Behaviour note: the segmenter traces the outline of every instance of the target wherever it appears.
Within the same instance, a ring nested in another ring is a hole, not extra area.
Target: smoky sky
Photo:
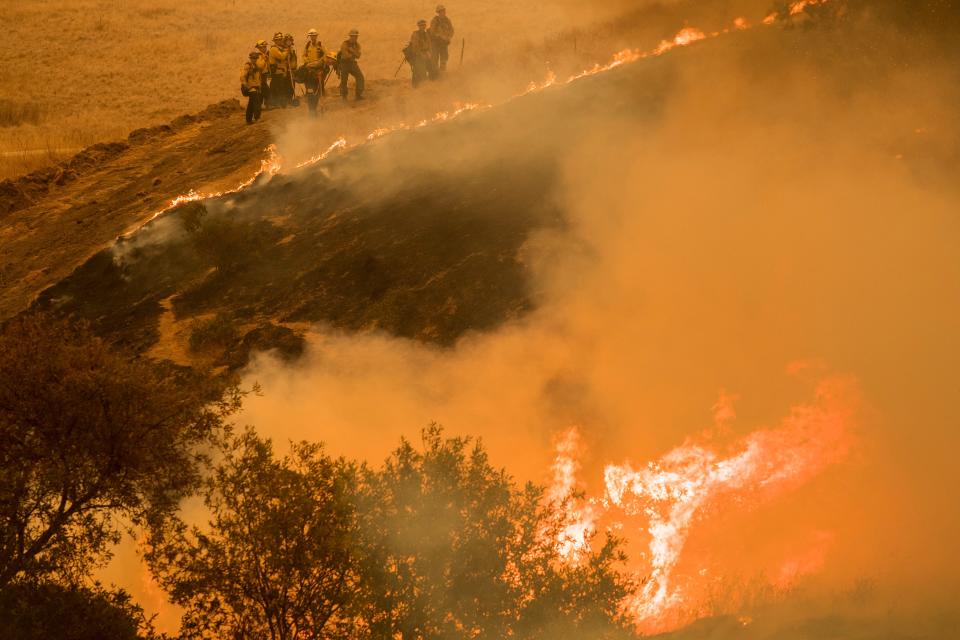
[[[864,401],[854,453],[805,486],[761,509],[715,516],[695,525],[689,553],[710,558],[729,576],[766,573],[790,550],[823,552],[823,568],[811,580],[811,590],[828,595],[866,580],[884,594],[883,607],[946,606],[960,565],[954,546],[960,524],[953,470],[960,418],[956,364],[960,357],[960,194],[957,189],[959,68],[939,40],[865,13],[839,24],[760,28],[693,45],[655,61],[640,61],[591,80],[549,89],[559,103],[578,105],[574,128],[564,109],[544,109],[535,128],[504,124],[493,141],[459,138],[460,149],[416,147],[424,169],[455,166],[458,176],[490,161],[491,151],[520,154],[548,138],[558,178],[547,197],[564,213],[564,227],[533,230],[519,253],[536,309],[491,331],[469,334],[447,349],[372,331],[347,334],[322,325],[311,327],[305,360],[291,366],[263,353],[244,374],[264,387],[262,396],[250,398],[240,421],[277,440],[323,440],[332,452],[380,462],[402,436],[414,437],[430,421],[442,422],[451,433],[481,437],[495,460],[519,478],[547,481],[554,437],[575,423],[584,437],[583,480],[588,493],[599,495],[604,463],[648,463],[708,427],[718,395],[737,397],[731,438],[774,425],[795,405],[808,400],[819,378],[837,373],[857,380]],[[756,22],[769,8],[769,2],[677,3],[638,7],[707,21],[746,15]],[[363,185],[385,199],[403,184],[393,164],[371,153]],[[281,138],[290,149],[326,134],[323,124]],[[638,8],[610,4],[609,15]]]

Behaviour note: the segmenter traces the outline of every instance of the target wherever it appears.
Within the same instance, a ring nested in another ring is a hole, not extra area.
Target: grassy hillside
[[[121,138],[131,129],[168,120],[237,94],[239,70],[254,42],[279,30],[294,34],[301,49],[308,28],[316,27],[326,45],[337,47],[351,27],[359,28],[365,50],[364,67],[370,78],[393,76],[403,43],[419,18],[433,15],[434,0],[360,0],[354,3],[325,5],[303,0],[291,0],[280,5],[246,0],[130,0],[27,0],[5,4],[1,10],[6,45],[0,52],[0,178],[16,175],[66,156],[95,141]],[[504,0],[488,0],[482,4],[470,3],[449,7],[460,37],[468,38],[467,61],[477,63],[487,54],[557,31],[568,23],[563,11],[552,5],[539,6],[534,13]]]

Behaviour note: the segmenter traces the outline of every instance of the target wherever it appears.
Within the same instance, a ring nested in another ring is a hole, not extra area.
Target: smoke
[[[519,253],[536,309],[487,333],[468,333],[449,349],[370,331],[348,334],[321,325],[311,328],[307,356],[293,366],[262,353],[250,365],[245,378],[263,385],[264,395],[250,399],[240,420],[277,440],[324,440],[332,452],[379,463],[403,435],[413,438],[431,420],[444,424],[452,433],[480,436],[496,462],[524,480],[551,481],[555,438],[577,424],[583,447],[575,486],[602,497],[605,465],[643,468],[718,422],[717,448],[779,424],[792,407],[809,402],[820,380],[838,373],[857,380],[863,405],[855,449],[842,461],[759,508],[707,509],[692,520],[674,576],[703,578],[715,600],[697,611],[721,613],[762,604],[772,584],[791,598],[773,617],[784,625],[812,615],[951,610],[959,561],[953,543],[960,531],[952,458],[958,446],[955,363],[960,355],[960,280],[957,62],[920,32],[905,33],[882,21],[860,20],[840,25],[773,27],[727,36],[509,104],[508,108],[464,117],[474,136],[402,134],[396,144],[373,143],[357,162],[347,160],[323,178],[382,202],[426,184],[456,191],[458,181],[482,181],[492,163],[557,173],[546,199],[563,213],[563,225],[533,231]],[[399,96],[392,104],[353,110],[347,130],[334,118],[290,127],[277,141],[283,160],[296,163],[324,149],[341,135],[354,142],[380,126],[419,121],[459,100],[506,98],[547,69],[513,59],[491,62],[491,74]],[[579,36],[578,48],[609,46],[631,33],[630,46],[652,47],[690,16],[689,26],[711,30],[742,14],[755,25],[770,3],[697,2],[643,3],[616,37]],[[120,264],[185,235],[180,223],[163,220],[114,250]],[[579,72],[583,61],[569,54],[552,59],[551,70]],[[155,586],[137,570],[134,589],[153,603]],[[293,171],[282,179],[302,187],[316,176]],[[629,550],[640,567],[645,544],[632,539]],[[212,215],[228,215],[229,202],[210,203]],[[133,567],[132,550],[123,548],[117,562]],[[490,225],[505,223],[503,211],[490,211]],[[253,216],[255,198],[241,208]]]
[[[522,252],[538,308],[490,333],[467,335],[449,350],[376,333],[349,335],[315,326],[305,360],[291,367],[263,354],[252,363],[246,378],[262,383],[265,395],[249,401],[243,419],[274,438],[323,440],[336,452],[379,462],[398,440],[435,419],[456,433],[480,435],[495,459],[519,477],[548,481],[555,435],[576,423],[588,447],[581,474],[589,493],[600,495],[603,464],[650,461],[712,424],[711,409],[720,391],[740,397],[730,428],[735,437],[772,424],[811,393],[818,377],[837,371],[857,378],[867,409],[853,458],[764,509],[716,514],[694,525],[687,552],[728,576],[766,574],[787,582],[813,572],[812,589],[828,595],[866,578],[904,607],[934,603],[948,592],[960,567],[953,545],[960,529],[953,469],[959,437],[955,363],[960,355],[960,246],[958,236],[956,69],[916,33],[905,40],[889,26],[864,20],[855,26],[768,31],[715,42],[676,55],[655,117],[632,118],[622,112],[570,126],[541,114],[562,144],[560,185],[552,195],[564,212],[566,228],[532,233]],[[589,88],[592,102],[646,98],[626,72]],[[459,150],[459,168],[485,153],[482,148]],[[531,143],[522,131],[509,131],[518,146]],[[451,158],[441,150],[420,150],[429,156]],[[808,365],[785,370],[800,358]]]

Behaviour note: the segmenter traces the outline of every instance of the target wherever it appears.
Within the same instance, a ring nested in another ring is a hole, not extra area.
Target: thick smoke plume
[[[781,496],[751,508],[706,509],[691,519],[674,575],[702,578],[707,594],[695,614],[735,612],[785,595],[799,610],[869,616],[885,610],[891,619],[955,607],[949,601],[960,565],[953,546],[960,529],[952,471],[958,443],[955,363],[960,355],[960,244],[958,240],[958,68],[936,35],[883,21],[879,8],[814,26],[768,26],[689,47],[664,64],[655,87],[639,86],[628,68],[610,72],[603,81],[560,89],[597,104],[635,100],[638,116],[585,117],[575,127],[545,111],[542,126],[565,145],[556,159],[562,178],[550,197],[564,213],[565,228],[533,232],[521,252],[537,309],[493,332],[468,335],[447,350],[374,332],[349,336],[319,325],[310,331],[307,357],[292,367],[263,353],[245,374],[265,391],[248,403],[243,420],[277,440],[323,440],[333,452],[380,462],[403,434],[411,437],[432,420],[453,432],[481,436],[495,460],[519,477],[549,483],[555,474],[554,445],[557,436],[577,424],[582,444],[576,487],[597,498],[604,496],[603,469],[610,463],[639,470],[709,428],[717,451],[777,424],[835,374],[857,382],[857,432],[849,447]],[[481,139],[474,146],[456,150],[416,147],[418,167],[435,170],[452,161],[463,176],[504,148]],[[371,198],[391,196],[404,182],[394,160],[370,154],[364,185]],[[678,3],[698,18],[746,16],[754,24],[767,14],[769,3]],[[321,125],[283,138],[289,156],[308,155],[325,131]],[[505,128],[497,140],[512,140],[517,154],[539,143],[520,128]],[[643,567],[645,541],[629,541],[636,567]]]
[[[768,31],[709,44],[711,52],[683,51],[655,121],[595,121],[584,136],[555,123],[555,134],[570,139],[562,161],[564,180],[555,195],[569,221],[568,231],[533,234],[523,253],[538,300],[537,311],[490,334],[468,336],[447,351],[374,333],[350,337],[316,327],[307,361],[290,369],[263,355],[247,372],[266,392],[248,406],[246,419],[273,436],[325,440],[334,451],[379,461],[401,434],[411,435],[432,419],[484,439],[496,459],[520,476],[549,481],[554,436],[577,423],[589,450],[582,474],[588,493],[600,495],[603,464],[652,461],[711,423],[710,407],[721,390],[740,396],[731,436],[768,425],[811,392],[816,380],[835,370],[858,379],[867,409],[853,456],[767,508],[711,515],[692,527],[687,549],[724,576],[770,575],[773,583],[809,571],[820,594],[868,580],[886,595],[898,592],[901,608],[933,603],[946,592],[958,568],[951,541],[960,533],[951,471],[956,444],[955,372],[960,292],[956,177],[957,75],[926,40],[865,19],[854,26]],[[862,53],[869,46],[908,56],[906,64]],[[612,79],[594,98],[606,101],[629,89]],[[785,369],[800,358],[807,362],[788,375]]]

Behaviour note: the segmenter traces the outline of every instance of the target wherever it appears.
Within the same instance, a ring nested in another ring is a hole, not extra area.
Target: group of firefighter
[[[303,49],[302,58],[298,57],[293,35],[276,32],[271,46],[264,39],[257,42],[241,72],[241,93],[248,98],[246,120],[249,125],[259,120],[263,109],[280,108],[300,105],[295,91],[298,84],[303,84],[310,114],[316,114],[320,98],[326,94],[326,84],[330,74],[334,73],[340,78],[339,91],[342,98],[347,100],[349,78],[353,76],[355,100],[364,99],[365,78],[360,68],[361,47],[357,29],[351,30],[336,53],[324,48],[315,29],[307,31],[307,41]],[[426,80],[437,80],[445,73],[449,56],[449,46],[454,34],[453,25],[443,5],[438,5],[429,26],[426,20],[419,20],[407,46],[403,50],[404,60],[411,66],[413,87],[418,87]]]

